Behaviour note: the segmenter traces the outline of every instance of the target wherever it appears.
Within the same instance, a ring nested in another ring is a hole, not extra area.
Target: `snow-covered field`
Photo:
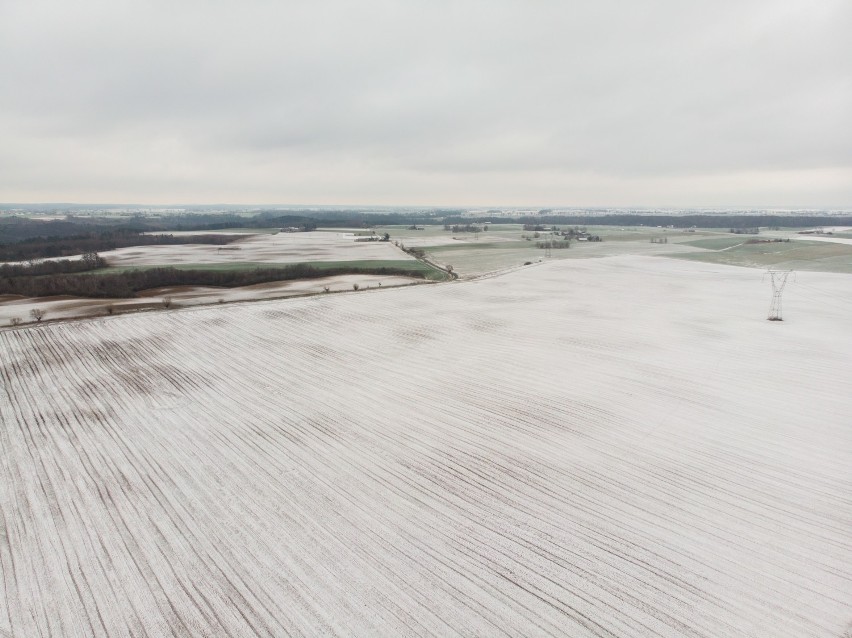
[[[351,291],[356,283],[362,290],[375,287],[389,287],[423,283],[422,279],[398,276],[352,274],[318,278],[314,279],[273,282],[241,287],[228,288],[195,286],[179,286],[147,290],[135,297],[127,298],[84,298],[64,296],[60,297],[26,298],[0,295],[0,327],[9,326],[16,317],[23,323],[34,322],[29,313],[35,308],[44,312],[44,321],[102,316],[111,307],[115,313],[152,309],[164,309],[165,299],[170,300],[170,307],[182,307],[231,302],[270,299],[322,293],[326,287],[332,292]]]
[[[359,242],[353,232],[324,232],[320,231],[291,233],[251,233],[224,230],[220,231],[178,231],[167,233],[177,237],[197,235],[245,235],[245,238],[226,245],[192,244],[133,246],[98,253],[112,266],[121,267],[192,264],[212,264],[242,262],[281,263],[294,263],[310,261],[401,260],[415,259],[389,242]],[[72,255],[58,259],[79,260],[83,255]],[[29,261],[5,262],[14,265],[24,265]]]
[[[249,235],[244,239],[225,246],[192,244],[127,247],[100,253],[113,267],[242,262],[292,263],[312,261],[397,260],[414,259],[389,242],[357,242],[354,233],[336,233],[316,231],[299,233],[259,234]]]
[[[852,327],[852,276],[802,271],[785,293],[785,322],[765,321],[770,289],[755,270],[648,257],[555,261],[476,281],[115,317],[0,331],[0,634],[15,636],[389,636],[842,637],[852,622]]]
[[[837,237],[817,235],[796,235],[791,237],[796,240],[838,243],[852,245],[852,239]]]
[[[415,261],[414,257],[406,253],[391,242],[357,242],[353,232],[259,233],[228,231],[186,231],[169,233],[177,236],[199,234],[239,234],[247,237],[227,246],[193,244],[128,247],[100,253],[111,266],[126,267],[191,265],[204,264],[284,264],[304,262],[367,261]],[[355,282],[364,287],[383,285],[404,285],[421,281],[413,278],[372,275],[350,275],[301,281],[288,281],[232,289],[182,288],[170,293],[176,304],[182,306],[253,299],[277,298],[295,295],[322,292],[327,285],[333,292],[351,288]],[[0,327],[9,325],[13,319],[26,323],[32,321],[29,314],[32,309],[39,308],[48,320],[86,317],[103,315],[108,306],[118,311],[144,309],[160,303],[148,293],[145,298],[111,299],[92,299],[68,297],[54,298],[25,298],[0,296]],[[81,259],[82,254],[61,259]],[[14,265],[20,265],[28,262],[8,262]]]

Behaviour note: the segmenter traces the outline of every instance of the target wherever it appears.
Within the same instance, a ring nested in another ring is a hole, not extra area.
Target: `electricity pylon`
[[[782,321],[782,294],[787,281],[788,276],[794,271],[791,270],[767,270],[764,276],[764,280],[767,273],[770,276],[773,289],[773,296],[771,302],[768,316],[768,320],[773,321]]]
[[[553,234],[552,232],[548,235],[548,239],[545,244],[545,258],[549,258],[552,257],[552,248]]]

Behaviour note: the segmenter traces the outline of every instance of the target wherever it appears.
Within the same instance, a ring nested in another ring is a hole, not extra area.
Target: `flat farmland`
[[[852,622],[852,328],[852,276],[802,271],[785,293],[785,322],[765,321],[770,291],[756,270],[654,257],[622,256],[554,261],[479,280],[94,319],[0,331],[0,636],[485,636],[844,637]]]
[[[266,268],[303,263],[319,270],[343,269],[350,274],[302,280],[290,280],[269,284],[217,289],[203,286],[172,286],[167,290],[153,289],[129,298],[31,297],[0,295],[0,325],[8,325],[14,321],[28,321],[33,308],[41,310],[49,320],[89,317],[113,312],[125,312],[163,308],[163,300],[151,297],[168,296],[175,305],[185,306],[248,299],[279,298],[296,295],[321,293],[327,288],[335,293],[357,284],[361,287],[405,285],[422,282],[421,276],[431,280],[443,280],[447,273],[419,261],[390,242],[362,241],[351,231],[282,233],[235,230],[201,232],[189,231],[169,233],[177,237],[205,234],[245,236],[229,245],[193,244],[132,246],[101,253],[110,266],[91,272],[91,276],[108,275],[145,268],[170,267],[182,270],[212,270],[233,271]],[[396,270],[396,275],[369,274],[368,269],[390,269]],[[82,254],[68,259],[81,259]]]
[[[161,245],[127,247],[100,253],[112,266],[117,267],[198,264],[237,264],[241,262],[282,263],[296,263],[313,261],[398,260],[415,259],[396,247],[390,242],[358,242],[353,232],[330,232],[316,231],[291,233],[282,232],[277,234],[265,233],[251,234],[226,246],[198,244]],[[210,231],[202,234],[239,234],[232,232]],[[177,237],[183,233],[171,233]]]

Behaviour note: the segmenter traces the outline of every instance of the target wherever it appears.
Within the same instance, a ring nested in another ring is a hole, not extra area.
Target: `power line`
[[[782,321],[782,294],[786,284],[788,277],[793,271],[791,270],[767,270],[763,278],[768,274],[771,280],[773,290],[773,294],[768,315],[768,320],[773,321]]]

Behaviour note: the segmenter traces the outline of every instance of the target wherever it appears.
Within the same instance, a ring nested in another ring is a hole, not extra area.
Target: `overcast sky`
[[[0,0],[0,202],[371,204],[438,205],[852,207],[852,0],[486,0],[305,1],[285,0],[126,1],[118,0]]]

